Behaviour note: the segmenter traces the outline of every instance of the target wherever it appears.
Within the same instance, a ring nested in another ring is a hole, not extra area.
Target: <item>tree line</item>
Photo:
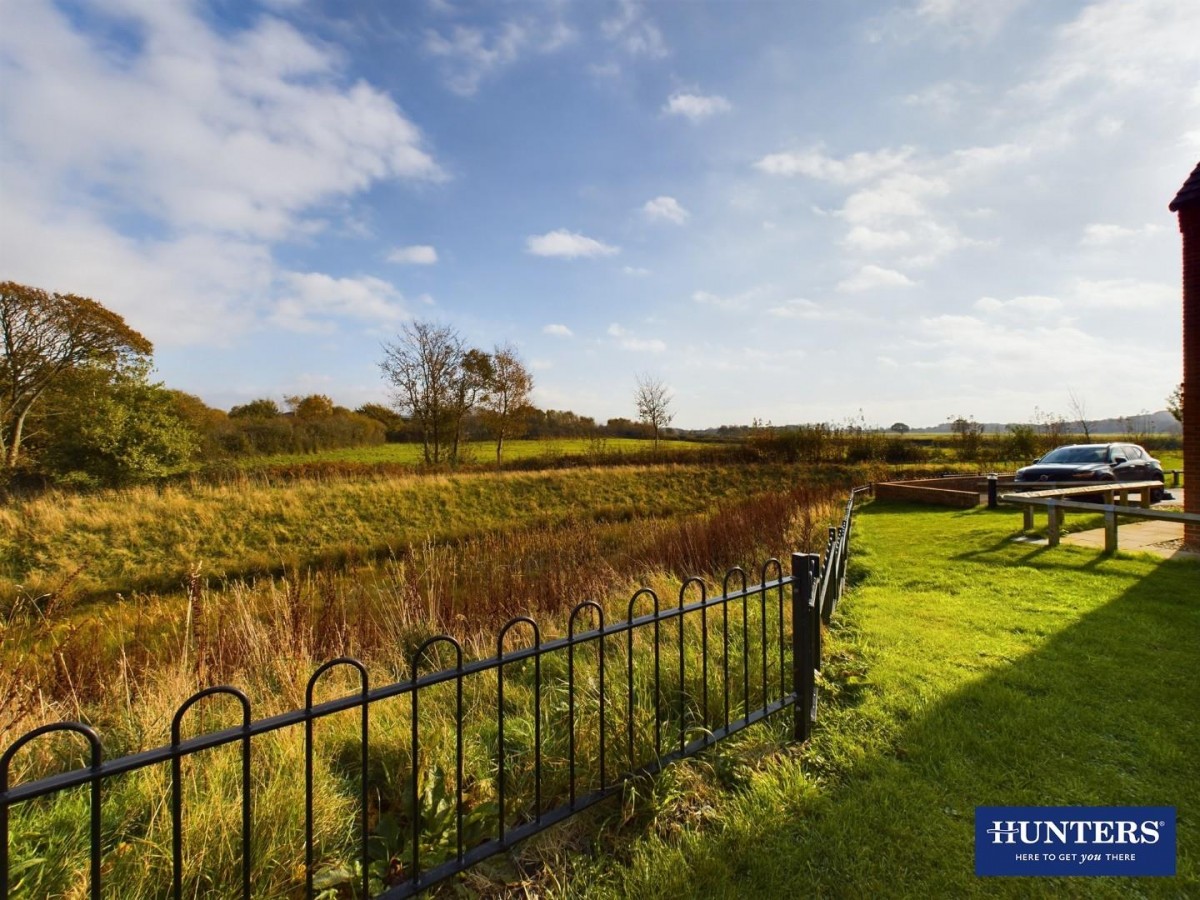
[[[153,344],[120,316],[89,297],[52,292],[8,281],[0,283],[0,486],[21,478],[64,485],[118,485],[162,477],[188,468],[253,454],[308,453],[394,441],[420,441],[428,465],[455,464],[463,461],[467,442],[492,441],[497,464],[502,463],[505,442],[517,438],[638,437],[659,440],[671,420],[670,393],[659,380],[639,375],[634,399],[639,419],[612,418],[603,424],[570,411],[537,409],[532,403],[533,375],[512,344],[499,344],[488,350],[472,347],[450,326],[420,320],[405,324],[395,339],[382,345],[381,371],[392,392],[392,406],[372,402],[349,410],[323,394],[284,396],[282,405],[265,396],[224,411],[153,379]]]

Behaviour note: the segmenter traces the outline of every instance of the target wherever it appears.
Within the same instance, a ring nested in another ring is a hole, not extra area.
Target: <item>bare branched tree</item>
[[[383,344],[384,358],[380,364],[385,376],[394,387],[394,401],[397,411],[415,421],[422,437],[425,463],[440,463],[455,429],[461,365],[465,350],[460,335],[452,327],[423,321],[405,323],[396,341]]]
[[[666,385],[662,380],[647,374],[643,374],[636,377],[635,397],[639,420],[653,428],[654,450],[658,450],[661,430],[669,425],[674,416],[671,406],[673,396]]]
[[[1068,391],[1069,404],[1069,408],[1075,419],[1078,422],[1084,436],[1086,444],[1091,442],[1091,437],[1090,424],[1088,420],[1086,401],[1078,395],[1077,395],[1073,389]]]
[[[491,358],[491,380],[482,404],[485,419],[496,441],[496,461],[498,466],[502,461],[502,452],[505,439],[515,433],[519,422],[528,408],[533,385],[533,377],[511,343],[495,346]]]

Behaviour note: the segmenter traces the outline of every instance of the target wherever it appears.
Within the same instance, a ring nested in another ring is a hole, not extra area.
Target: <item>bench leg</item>
[[[1052,548],[1058,546],[1060,538],[1060,527],[1062,523],[1062,511],[1051,501],[1047,506],[1048,528],[1047,532],[1048,538],[1048,545]]]
[[[1034,530],[1034,512],[1033,507],[1028,505],[1023,508],[1023,530],[1027,532]]]
[[[1105,553],[1115,553],[1118,547],[1118,530],[1116,513],[1112,510],[1109,510],[1104,513],[1105,519]]]

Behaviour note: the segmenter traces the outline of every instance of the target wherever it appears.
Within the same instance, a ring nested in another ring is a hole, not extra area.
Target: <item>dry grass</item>
[[[441,542],[528,526],[557,527],[574,522],[623,520],[701,512],[717,503],[774,490],[787,483],[790,473],[782,466],[704,466],[694,465],[542,472],[273,482],[250,474],[228,484],[142,488],[91,494],[52,493],[0,507],[0,610],[23,598],[97,597],[178,591],[195,572],[209,581],[283,573],[291,569],[343,565],[393,555],[398,549],[428,541]]]
[[[280,575],[211,586],[193,572],[184,591],[166,594],[140,593],[76,607],[67,590],[36,601],[19,598],[0,627],[0,737],[60,718],[80,718],[106,723],[125,722],[146,693],[177,685],[166,693],[178,703],[201,685],[226,682],[246,683],[262,701],[266,715],[298,704],[311,669],[327,658],[349,654],[370,661],[380,679],[404,678],[410,648],[433,633],[446,632],[489,655],[491,633],[507,619],[520,613],[560,621],[563,610],[587,598],[626,597],[639,586],[699,574],[716,579],[728,568],[773,553],[823,546],[825,524],[835,517],[840,491],[831,488],[801,487],[718,504],[708,512],[668,518],[641,518],[604,522],[576,521],[490,532],[452,542],[423,541],[349,567],[291,569]],[[138,727],[134,744],[150,738]]]
[[[799,487],[716,504],[706,512],[643,519],[622,508],[606,522],[577,519],[492,531],[451,542],[426,540],[345,569],[313,567],[215,588],[194,572],[184,591],[168,595],[139,594],[72,613],[67,591],[14,606],[0,636],[0,744],[44,722],[80,718],[98,727],[109,757],[164,744],[174,710],[197,689],[215,683],[235,683],[251,697],[256,718],[303,705],[306,681],[318,663],[343,653],[364,659],[374,685],[409,678],[414,645],[439,630],[451,633],[477,658],[494,654],[495,626],[518,612],[536,615],[546,637],[566,633],[566,609],[586,598],[601,600],[610,621],[625,619],[627,598],[636,586],[651,585],[669,606],[684,576],[702,573],[713,585],[728,566],[824,545],[826,524],[836,518],[844,494],[837,488]],[[303,790],[296,778],[273,775],[303,771],[303,733],[293,728],[255,743],[255,879],[271,897],[292,891],[303,877]],[[157,896],[168,870],[169,821],[162,803],[167,775],[156,769],[120,779],[106,790],[106,869],[122,897]],[[214,750],[186,768],[188,883],[196,896],[218,896],[237,879],[237,767],[234,753]],[[29,866],[19,896],[64,896],[82,883],[73,870],[86,846],[81,796],[25,804],[14,821],[16,863]],[[322,872],[336,871],[354,856],[358,784],[354,715],[326,719],[319,727],[316,833]],[[495,827],[494,673],[474,680],[467,698],[467,797],[475,828]],[[370,776],[373,829],[403,828],[409,757],[404,747],[373,744]],[[453,729],[450,707],[431,696],[422,706],[422,783],[426,791],[448,790]],[[546,658],[546,803],[566,793],[561,660]],[[19,782],[79,761],[77,749],[46,740],[22,753],[12,773]],[[372,733],[408,734],[407,702],[383,702],[372,706]],[[692,499],[713,481],[695,470],[653,474],[634,497],[645,497],[684,476]],[[189,713],[188,732],[228,726],[234,710],[219,700]],[[510,666],[508,699],[518,711],[533,703],[528,667]],[[513,749],[511,785],[514,797],[530,782],[530,756]],[[452,830],[433,822],[422,839],[431,860],[444,851]],[[318,700],[358,689],[341,671],[323,680]],[[582,747],[595,745],[595,717],[584,714],[578,735]],[[612,641],[612,683],[621,688],[623,644]],[[664,625],[664,671],[674,672],[672,626]],[[643,650],[634,669],[644,697],[650,675]],[[594,678],[594,653],[579,653],[579,677]],[[697,655],[698,623],[685,628],[688,656]],[[639,729],[652,732],[653,712],[638,711]],[[566,495],[582,486],[567,478],[551,485]],[[663,696],[685,695],[667,676]],[[584,753],[583,785],[596,778]],[[444,486],[452,493],[470,489],[449,477]],[[614,710],[613,728],[622,728],[621,711]]]

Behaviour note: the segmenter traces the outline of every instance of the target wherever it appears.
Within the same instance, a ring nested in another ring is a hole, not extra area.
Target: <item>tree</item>
[[[909,426],[902,422],[896,422],[888,429],[902,436],[911,430]]]
[[[951,430],[955,435],[959,446],[958,452],[960,460],[974,460],[978,458],[982,443],[982,438],[984,426],[972,417],[952,417]]]
[[[1021,461],[1028,461],[1038,456],[1038,437],[1035,429],[1032,425],[1017,423],[1007,425],[1006,429],[1009,433],[1009,437],[1006,442],[1006,448],[1010,459]]]
[[[121,485],[168,475],[190,460],[200,445],[200,435],[181,414],[174,392],[149,381],[149,361],[143,361],[115,368],[86,364],[73,368],[54,383],[36,413],[42,421],[30,442],[40,444],[37,456],[39,467],[63,483]]]
[[[316,421],[331,418],[334,413],[334,405],[332,399],[322,393],[305,396],[287,396],[284,401],[295,418],[304,421]]]
[[[207,459],[215,458],[221,455],[221,436],[229,428],[229,417],[225,411],[208,406],[200,397],[175,389],[165,389],[177,418],[184,423],[198,436],[199,442],[198,456]]]
[[[494,372],[491,356],[480,350],[472,348],[464,351],[459,359],[457,369],[453,376],[453,401],[450,412],[453,424],[453,435],[450,458],[452,463],[459,463],[461,438],[465,419],[479,404],[489,391],[494,377]]]
[[[533,387],[533,377],[511,344],[496,345],[490,358],[491,379],[482,402],[484,419],[496,441],[496,460],[498,467],[501,463],[504,440],[515,432],[519,420],[528,411],[530,397]]]
[[[1087,413],[1086,402],[1073,391],[1075,390],[1069,390],[1068,396],[1069,400],[1069,408],[1078,422],[1085,438],[1085,443],[1091,443],[1091,438],[1090,424],[1087,418]]]
[[[278,404],[271,398],[259,398],[242,405],[235,405],[229,411],[228,416],[232,419],[269,419],[277,417],[282,414]]]
[[[462,339],[453,328],[432,322],[414,321],[406,323],[396,341],[383,344],[384,357],[379,366],[395,389],[394,400],[397,410],[415,421],[421,433],[425,463],[435,464],[441,461],[444,449],[454,427],[454,413],[460,366],[464,351]]]
[[[375,403],[366,403],[356,409],[355,413],[372,419],[383,425],[386,430],[387,439],[392,442],[402,439],[406,424],[403,418],[393,410],[381,404]]]
[[[671,410],[672,395],[663,381],[647,374],[636,376],[635,400],[640,421],[648,425],[653,430],[654,450],[658,450],[661,430],[670,424],[674,416]]]
[[[153,348],[150,341],[127,325],[122,317],[92,299],[71,294],[54,293],[8,281],[0,284],[0,339],[3,343],[0,365],[0,451],[4,457],[4,466],[11,471],[17,464],[26,420],[32,408],[55,383],[74,368],[87,364],[115,369],[122,363],[149,358]]]
[[[1172,392],[1167,399],[1167,406],[1168,410],[1178,422],[1183,422],[1184,404],[1183,385],[1182,381]]]
[[[1049,450],[1060,445],[1064,442],[1067,431],[1066,421],[1057,413],[1041,410],[1035,406],[1034,415],[1034,423],[1039,431],[1039,453],[1043,454]]]

